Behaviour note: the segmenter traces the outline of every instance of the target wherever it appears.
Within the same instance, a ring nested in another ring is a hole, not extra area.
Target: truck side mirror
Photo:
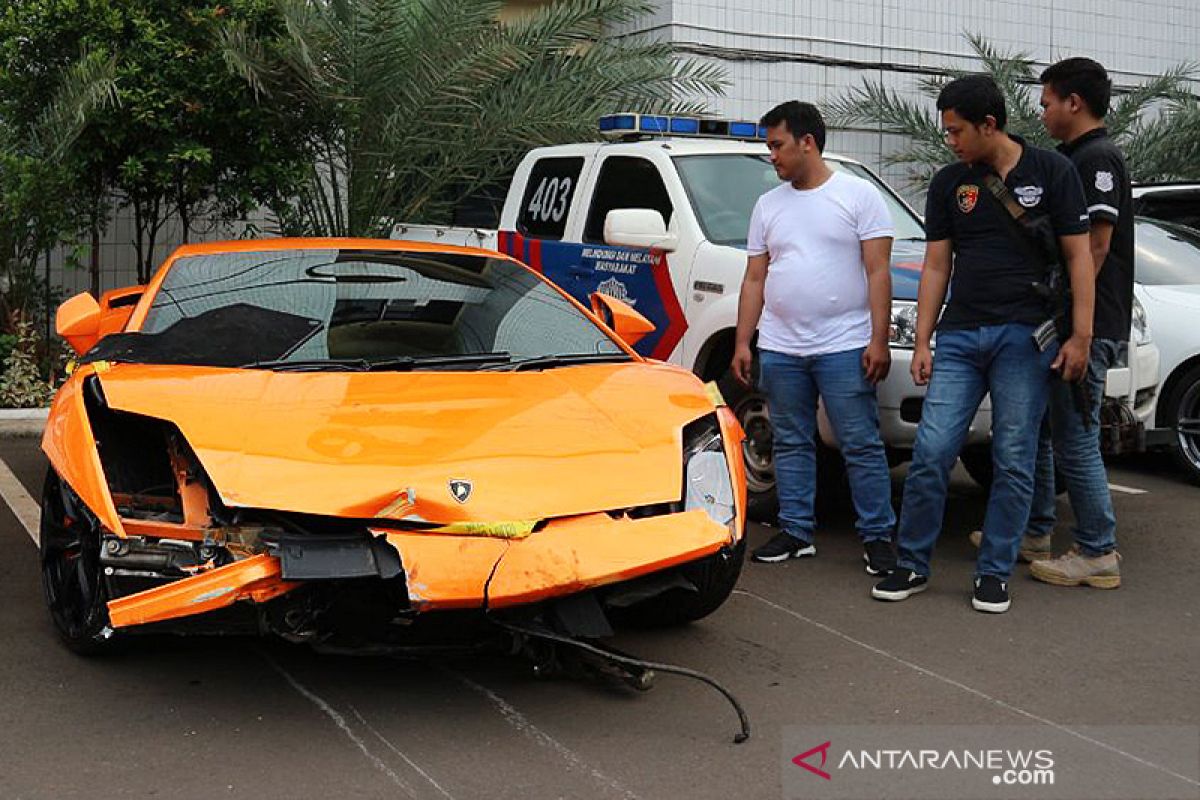
[[[625,302],[599,292],[592,292],[589,297],[593,312],[620,338],[632,347],[642,338],[655,330],[655,325]]]
[[[678,235],[668,232],[662,214],[657,210],[641,208],[610,209],[605,218],[604,231],[605,242],[611,245],[644,248],[655,248],[669,252],[675,250],[678,245]]]
[[[56,313],[56,331],[59,336],[66,340],[76,353],[82,355],[93,347],[100,337],[101,308],[91,293],[83,292],[72,297],[60,305]]]

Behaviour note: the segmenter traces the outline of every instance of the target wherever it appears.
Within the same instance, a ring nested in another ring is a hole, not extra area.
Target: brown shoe
[[[1019,560],[1029,563],[1040,560],[1052,558],[1051,545],[1051,535],[1047,534],[1040,536],[1026,534],[1023,538],[1018,553]],[[969,535],[969,539],[976,548],[980,546],[982,539],[982,530],[974,530]]]
[[[1044,560],[1037,560],[1031,564],[1030,571],[1033,578],[1051,584],[1065,586],[1085,585],[1103,589],[1114,589],[1119,587],[1121,582],[1119,570],[1120,555],[1115,551],[1096,557],[1090,557],[1082,553],[1077,546],[1073,546],[1070,551],[1058,557]]]

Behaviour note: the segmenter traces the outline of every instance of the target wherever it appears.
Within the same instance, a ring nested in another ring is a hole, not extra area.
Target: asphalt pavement
[[[648,693],[583,678],[538,680],[522,660],[499,656],[416,660],[319,655],[303,647],[261,639],[155,637],[111,658],[80,659],[58,645],[43,607],[34,542],[6,505],[0,511],[0,798],[529,798],[781,798],[795,773],[790,726],[1014,726],[1072,737],[1116,774],[1143,773],[1187,797],[1200,797],[1195,758],[1112,737],[1117,726],[1196,726],[1200,720],[1200,604],[1194,558],[1200,550],[1200,491],[1152,457],[1111,465],[1125,585],[1114,591],[1059,588],[1033,582],[1023,566],[1012,582],[1013,608],[1007,615],[980,615],[968,604],[974,553],[966,534],[981,522],[986,494],[957,472],[929,591],[901,604],[874,602],[847,511],[822,519],[817,557],[773,565],[747,563],[737,590],[722,609],[699,623],[668,631],[620,632],[614,644],[628,652],[701,670],[720,680],[745,704],[754,732],[748,743],[732,744],[737,718],[720,695],[699,682],[662,674]],[[0,440],[0,457],[36,499],[46,467],[35,438]],[[1070,514],[1061,503],[1057,549],[1067,545]],[[771,529],[754,525],[751,546],[771,536]],[[816,779],[809,797],[829,796],[830,786]],[[893,496],[899,501],[903,467],[894,471]],[[900,788],[871,796],[909,796]]]

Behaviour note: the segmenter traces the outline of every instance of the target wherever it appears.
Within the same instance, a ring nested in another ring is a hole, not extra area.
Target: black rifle
[[[1013,198],[1004,184],[997,175],[990,173],[984,179],[991,194],[1005,210],[1017,239],[1028,256],[1043,266],[1044,280],[1032,282],[1030,289],[1043,303],[1050,318],[1034,331],[1033,338],[1038,349],[1044,352],[1056,338],[1061,346],[1071,337],[1073,330],[1073,301],[1069,281],[1061,259],[1056,236],[1046,216],[1032,218]],[[1070,384],[1073,406],[1080,415],[1085,430],[1090,430],[1092,400],[1085,370],[1084,378]]]

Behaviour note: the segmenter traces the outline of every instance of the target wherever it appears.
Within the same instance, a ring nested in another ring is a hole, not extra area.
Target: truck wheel
[[[969,476],[984,489],[990,489],[993,479],[993,468],[991,447],[987,445],[965,448],[960,454],[960,460]],[[1065,480],[1056,468],[1055,473],[1055,495],[1061,495],[1066,491]]]
[[[1200,483],[1200,364],[1188,370],[1173,386],[1169,396],[1165,398],[1165,426],[1173,430],[1172,453],[1175,461],[1192,482]]]
[[[42,579],[45,601],[58,637],[67,648],[80,655],[96,655],[112,650],[114,643],[107,612],[107,597],[100,564],[100,536],[88,513],[76,507],[78,500],[51,468],[47,473],[42,494],[39,545]]]
[[[990,489],[993,477],[993,468],[991,448],[987,446],[964,449],[960,454],[960,460],[970,477],[978,484],[985,489]]]
[[[718,383],[719,388],[728,405],[734,412],[746,435],[742,448],[746,474],[748,517],[757,522],[774,523],[778,510],[773,461],[773,440],[766,395],[755,389],[746,389],[727,371]],[[751,372],[757,381],[758,364],[756,359]]]
[[[744,535],[738,544],[680,568],[681,574],[696,587],[696,591],[679,588],[673,588],[629,607],[609,610],[613,621],[620,625],[637,628],[655,628],[675,626],[698,620],[709,615],[722,605],[733,590],[742,569],[746,548],[746,539]]]

